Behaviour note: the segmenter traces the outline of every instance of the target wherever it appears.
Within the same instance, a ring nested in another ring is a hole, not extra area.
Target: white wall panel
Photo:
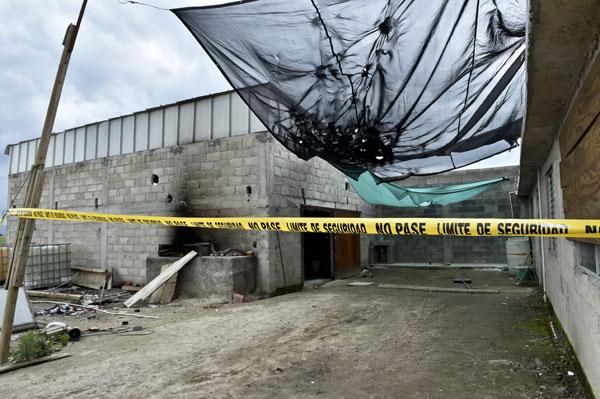
[[[85,160],[90,160],[96,158],[96,152],[97,136],[98,124],[93,124],[86,127],[86,141],[85,156]]]
[[[64,150],[64,145],[65,133],[63,132],[55,135],[54,158],[53,162],[53,166],[59,166],[63,164]]]
[[[28,142],[23,142],[19,144],[19,159],[18,170],[19,172],[23,172],[27,170],[27,156]]]
[[[163,110],[159,109],[150,112],[149,141],[149,148],[153,149],[162,147],[163,143],[163,138],[162,134],[163,130]]]
[[[75,129],[75,151],[74,162],[82,162],[85,158],[85,139],[86,141],[85,132],[85,127]]]
[[[244,102],[237,94],[230,92],[200,99],[196,101],[173,105],[97,123],[55,134],[51,138],[46,164],[49,167],[140,151],[246,134],[250,132],[261,132],[266,130],[262,123],[249,109]],[[34,160],[36,149],[35,140],[10,146],[9,174],[27,171]]]
[[[196,102],[196,109],[194,135],[194,142],[209,140],[212,138],[212,102],[211,98],[206,98]]]
[[[134,152],[134,116],[130,115],[122,118],[122,128],[121,130],[122,138],[121,142],[122,146],[121,150],[121,154],[126,154]]]
[[[230,116],[230,97],[229,93],[224,95],[218,95],[213,98],[213,138],[219,138],[228,137],[230,132],[230,126],[229,122]]]
[[[240,96],[235,93],[231,95],[231,135],[233,136],[245,134],[249,134],[249,108],[245,103]]]
[[[75,131],[74,130],[70,130],[65,132],[64,153],[64,164],[68,164],[73,162],[74,158]]]
[[[178,107],[179,106],[176,105],[165,108],[164,115],[164,139],[163,146],[167,147],[179,144],[178,143]]]
[[[180,105],[179,113],[179,144],[185,144],[193,142],[194,138],[194,103],[187,103]]]
[[[108,120],[103,122],[99,123],[98,127],[97,148],[97,153],[96,157],[99,158],[106,157],[108,154],[108,144],[109,124]]]
[[[139,151],[148,149],[148,113],[144,112],[135,115],[135,146],[134,150]]]
[[[18,153],[19,147],[16,145],[11,145],[10,148],[10,157],[9,170],[9,174],[19,173],[18,172]]]
[[[52,167],[53,165],[54,151],[55,140],[55,136],[53,134],[50,138],[49,143],[47,154],[46,156],[45,167]]]
[[[253,133],[259,132],[263,132],[267,131],[266,127],[265,127],[257,116],[252,112],[250,112],[250,132]]]
[[[28,148],[27,161],[26,170],[30,170],[34,162],[36,154],[37,144],[36,146],[37,142],[38,141],[32,140],[28,142]]]
[[[108,155],[110,156],[117,155],[121,153],[121,130],[122,118],[117,118],[109,121],[109,149]]]

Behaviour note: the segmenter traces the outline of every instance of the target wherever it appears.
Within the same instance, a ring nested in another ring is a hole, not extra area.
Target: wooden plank
[[[106,270],[90,268],[78,266],[72,266],[71,269],[76,275],[72,282],[75,285],[95,289],[102,289],[106,283],[107,277],[107,272]]]
[[[77,301],[81,301],[82,295],[71,294],[59,293],[45,291],[41,291],[27,290],[26,292],[29,297],[47,298],[56,300]]]
[[[415,291],[438,292],[457,293],[480,294],[497,294],[500,292],[498,290],[484,289],[474,289],[452,288],[437,287],[421,286],[409,285],[387,284],[380,284],[376,287],[382,288],[386,288],[401,289]]]
[[[598,150],[600,147],[600,119],[595,121],[586,135],[582,140],[568,156],[564,153],[560,168],[561,174],[561,187],[567,187],[572,186],[581,175],[591,170],[600,170],[600,165],[598,162]]]
[[[581,137],[597,115],[600,110],[600,56],[597,56],[584,79],[583,79],[566,118],[561,128],[560,139],[561,154],[566,157],[574,148]]]
[[[35,159],[29,175],[29,180],[25,194],[24,208],[38,208],[41,201],[45,174],[43,170],[60,98],[71,55],[88,0],[83,0],[76,26],[70,24],[63,39],[63,48],[59,65],[52,91]],[[18,296],[19,289],[23,284],[28,256],[35,229],[35,219],[19,219],[15,236],[15,247],[9,270],[6,285],[7,294],[0,335],[0,364],[4,364],[8,361],[13,323]]]
[[[151,295],[147,303],[154,304],[166,304],[171,302],[175,290],[177,279],[178,273],[176,273],[170,278]],[[161,267],[161,273],[165,271],[170,265],[166,264]]]
[[[134,295],[124,302],[125,306],[129,308],[140,300],[145,299],[152,294],[155,290],[161,286],[189,262],[194,257],[198,254],[194,251],[191,251],[180,259],[172,264],[163,272],[162,272],[154,279]]]
[[[561,184],[563,187],[563,200],[566,218],[583,218],[596,219],[600,218],[600,190],[597,189],[600,185],[600,164],[599,160],[600,148],[600,120],[595,123],[591,131],[586,135],[576,148],[561,164]]]
[[[72,356],[68,353],[56,353],[51,355],[44,357],[24,362],[9,364],[0,367],[0,374],[8,372],[15,370],[24,368],[43,363],[61,359]]]

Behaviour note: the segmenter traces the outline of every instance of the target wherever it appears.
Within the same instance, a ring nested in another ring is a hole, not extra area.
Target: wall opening
[[[159,182],[159,176],[155,174],[152,174],[151,177],[151,181],[152,185],[157,185]]]
[[[302,233],[303,243],[303,256],[304,276],[305,280],[320,279],[327,279],[332,278],[331,247],[331,239],[329,234],[317,233]],[[303,209],[302,216],[307,217],[331,217],[333,212],[326,210]]]

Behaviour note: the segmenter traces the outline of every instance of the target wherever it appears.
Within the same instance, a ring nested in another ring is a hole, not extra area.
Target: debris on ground
[[[237,293],[234,293],[233,296],[233,303],[236,304],[244,303],[245,301],[245,295]]]
[[[127,300],[124,303],[127,308],[131,307],[139,301],[147,298],[155,291],[164,284],[182,268],[193,258],[198,254],[192,250],[182,258],[170,265],[149,283]]]
[[[141,318],[145,318],[158,319],[158,317],[156,316],[147,315],[135,314],[140,312],[138,308],[133,311],[136,313],[130,313],[122,311],[118,312],[114,312],[108,311],[97,306],[92,305],[88,306],[69,303],[65,303],[63,304],[59,302],[49,301],[30,301],[30,303],[47,303],[59,305],[66,309],[68,307],[75,307],[83,309],[92,310],[96,312],[100,312],[106,314],[117,316],[128,316]]]
[[[367,268],[363,268],[360,274],[360,278],[361,277],[365,278],[372,277],[372,275],[371,271]]]

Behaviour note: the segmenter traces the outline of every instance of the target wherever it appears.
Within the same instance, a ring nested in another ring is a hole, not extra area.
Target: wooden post
[[[88,0],[83,0],[76,25],[70,24],[67,29],[63,42],[63,49],[44,123],[39,145],[31,171],[23,207],[30,208],[39,208],[44,181],[44,166],[58,106],[70,58]],[[14,248],[6,280],[5,288],[8,291],[0,334],[0,364],[5,364],[8,360],[15,311],[19,287],[23,285],[28,253],[35,227],[35,219],[19,219]]]

